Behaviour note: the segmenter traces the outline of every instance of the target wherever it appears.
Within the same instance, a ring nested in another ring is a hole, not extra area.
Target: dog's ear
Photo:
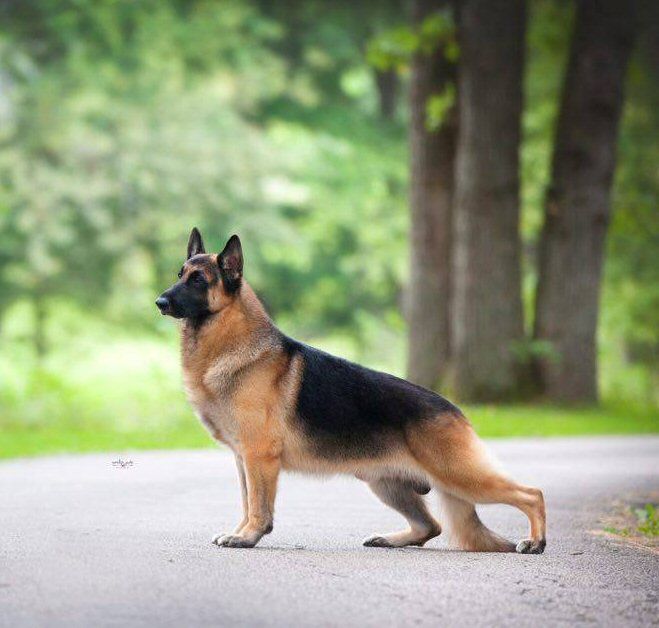
[[[230,293],[235,292],[240,286],[243,273],[243,254],[240,240],[237,235],[232,235],[225,246],[223,250],[217,257],[217,261],[226,290]]]
[[[202,237],[198,229],[194,227],[191,232],[189,238],[187,249],[187,259],[189,259],[195,255],[205,253],[204,243],[203,242]]]

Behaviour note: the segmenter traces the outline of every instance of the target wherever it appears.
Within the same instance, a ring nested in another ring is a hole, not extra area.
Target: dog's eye
[[[206,282],[205,278],[202,273],[197,272],[193,274],[192,274],[190,278],[190,281],[193,285],[198,286],[203,286],[207,283]]]
[[[181,278],[183,274],[183,270],[180,270],[177,275],[179,279]]]

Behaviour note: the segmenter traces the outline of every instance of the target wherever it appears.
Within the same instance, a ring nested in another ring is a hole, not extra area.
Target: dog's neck
[[[194,362],[207,360],[253,344],[256,339],[272,332],[274,326],[265,309],[249,284],[243,281],[237,294],[217,312],[207,314],[203,319],[184,319],[181,329],[182,352],[184,363],[189,366]]]

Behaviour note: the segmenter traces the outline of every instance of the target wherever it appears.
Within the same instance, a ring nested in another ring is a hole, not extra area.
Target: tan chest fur
[[[278,408],[274,377],[271,363],[276,361],[274,356],[264,349],[254,350],[245,347],[218,357],[209,363],[206,369],[186,370],[184,376],[186,393],[197,415],[213,437],[239,452],[254,446],[255,439],[262,440],[268,434],[279,432],[278,424],[282,417]]]
[[[206,428],[214,439],[229,445],[234,449],[237,435],[237,427],[235,423],[235,414],[232,407],[230,395],[214,395],[204,385],[202,380],[197,382],[193,376],[184,376],[185,392],[198,418]]]
[[[291,362],[275,336],[271,325],[255,326],[240,313],[228,311],[212,325],[195,332],[184,327],[182,337],[183,374],[186,394],[200,420],[214,438],[226,444],[237,453],[271,456],[281,456],[289,416],[294,406],[293,398],[297,390],[296,369],[292,368]]]

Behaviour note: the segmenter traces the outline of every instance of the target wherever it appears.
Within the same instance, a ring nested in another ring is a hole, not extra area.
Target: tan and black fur
[[[400,532],[371,536],[364,545],[383,547],[420,546],[443,531],[439,523],[430,513],[422,496],[434,487],[440,495],[441,520],[454,546],[471,551],[514,551],[516,546],[485,528],[475,511],[476,503],[505,503],[519,508],[530,520],[530,537],[516,544],[519,553],[541,553],[545,546],[545,509],[542,491],[517,484],[495,470],[469,422],[457,407],[437,394],[393,376],[378,372],[330,355],[289,338],[276,328],[243,275],[243,255],[239,239],[233,235],[220,255],[206,254],[200,233],[194,228],[189,238],[187,259],[179,274],[179,280],[155,301],[163,313],[182,319],[182,354],[185,389],[194,409],[212,436],[234,451],[242,492],[243,518],[232,533],[216,536],[213,542],[225,547],[252,547],[272,529],[278,475],[283,469],[318,474],[351,474],[368,483],[378,498],[405,517],[410,527]]]

